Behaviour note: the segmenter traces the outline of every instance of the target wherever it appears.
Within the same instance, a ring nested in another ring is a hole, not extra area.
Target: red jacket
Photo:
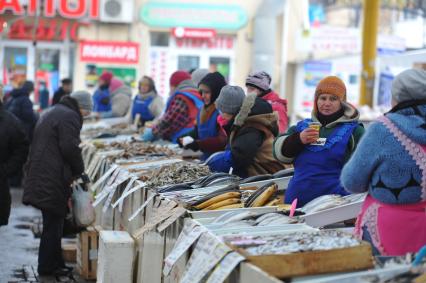
[[[288,125],[287,106],[287,100],[283,99],[280,98],[278,94],[271,90],[272,91],[268,93],[261,97],[263,99],[267,101],[271,104],[273,111],[278,113],[279,118],[278,123],[279,129],[279,133],[284,133],[287,129]]]

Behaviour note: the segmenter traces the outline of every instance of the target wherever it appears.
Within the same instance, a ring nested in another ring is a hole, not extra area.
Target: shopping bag
[[[79,184],[73,185],[72,203],[74,218],[76,225],[82,227],[86,227],[90,225],[95,219],[95,211],[92,205],[93,199],[91,194],[89,191],[85,191]]]

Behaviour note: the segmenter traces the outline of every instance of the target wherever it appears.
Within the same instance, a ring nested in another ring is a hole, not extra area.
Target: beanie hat
[[[317,110],[317,103],[318,97],[322,94],[329,94],[337,96],[341,101],[346,101],[346,87],[343,81],[339,78],[335,76],[328,76],[324,78],[318,83],[318,84],[315,91],[315,97],[314,108],[316,112]]]
[[[201,80],[208,74],[209,74],[209,70],[205,69],[196,69],[196,70],[192,72],[191,76],[194,83],[197,86],[197,88],[200,83]]]
[[[392,88],[391,90],[392,94],[392,98],[398,103],[406,101],[415,100],[422,100],[426,99],[426,71],[419,69],[409,69],[397,75],[392,84]]]
[[[70,96],[76,100],[78,102],[79,106],[82,110],[91,111],[92,111],[93,106],[92,103],[92,99],[90,93],[86,91],[82,90],[81,91],[77,91],[73,92]]]
[[[234,86],[226,85],[221,90],[218,98],[215,103],[216,107],[220,112],[234,115],[238,113],[243,103],[245,96],[245,94],[242,88],[238,86]]]
[[[177,86],[183,81],[191,79],[191,75],[188,72],[184,71],[177,71],[173,73],[170,78],[170,85],[173,86]]]
[[[271,76],[267,73],[263,71],[260,72],[254,72],[249,75],[246,80],[246,86],[250,86],[255,87],[263,91],[269,90],[271,81]]]
[[[111,82],[113,75],[111,72],[107,71],[103,72],[105,73],[102,73],[100,77],[99,78],[99,79],[105,81],[108,85]]]
[[[205,76],[200,82],[199,85],[203,84],[209,87],[211,91],[211,103],[215,102],[219,95],[221,90],[226,84],[225,78],[218,72],[213,72],[215,73],[210,73]]]

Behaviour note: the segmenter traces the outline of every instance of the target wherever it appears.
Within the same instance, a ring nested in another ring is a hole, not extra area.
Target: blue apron
[[[217,128],[217,118],[220,112],[216,109],[212,114],[210,118],[202,124],[201,123],[200,119],[201,113],[202,110],[200,110],[197,116],[197,123],[198,139],[202,140],[207,138],[216,137],[218,133]],[[207,152],[203,152],[202,159],[203,160],[207,159],[207,158],[212,154]]]
[[[348,143],[354,129],[357,127],[358,123],[354,122],[350,122],[337,125],[335,129],[327,139],[326,144],[321,146],[315,145],[307,145],[304,149],[295,159],[294,165],[295,169],[294,176],[290,181],[287,189],[285,193],[285,203],[290,204],[296,197],[298,200],[297,206],[300,207],[312,200],[320,196],[330,194],[349,195],[340,184],[340,176],[344,163]],[[299,133],[309,126],[311,119],[307,119],[298,123],[296,128]]]
[[[146,98],[147,99],[143,99],[138,95],[137,95],[134,100],[133,104],[132,113],[132,119],[133,121],[136,115],[136,114],[140,114],[141,118],[141,121],[145,122],[146,121],[150,121],[154,120],[155,116],[150,112],[149,107],[152,102],[154,99],[153,95]]]
[[[93,111],[96,112],[108,112],[112,110],[112,107],[111,102],[109,96],[109,91],[108,89],[100,90],[102,89],[97,89],[94,94],[93,97]],[[103,99],[108,99],[110,103],[106,104],[101,103],[102,98]]]
[[[204,104],[202,100],[200,98],[193,94],[188,92],[183,92],[177,91],[168,99],[166,107],[166,112],[169,107],[171,102],[177,94],[178,95],[183,95],[192,100],[194,104],[197,109],[201,109],[201,108]],[[176,144],[177,139],[182,136],[190,132],[193,128],[192,124],[191,126],[184,128],[183,128],[177,132],[171,137],[171,141]]]

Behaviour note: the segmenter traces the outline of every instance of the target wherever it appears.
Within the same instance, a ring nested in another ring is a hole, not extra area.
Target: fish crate
[[[88,227],[86,231],[80,232],[77,236],[77,271],[83,278],[88,280],[92,280],[96,279],[97,269],[98,248],[99,240],[99,229],[92,227]]]
[[[300,276],[316,275],[321,274],[339,272],[348,272],[368,269],[374,266],[371,246],[364,241],[360,245],[352,247],[324,250],[302,252],[286,254],[249,255],[243,248],[232,247],[245,257],[248,262],[258,267],[273,276],[282,279]]]

